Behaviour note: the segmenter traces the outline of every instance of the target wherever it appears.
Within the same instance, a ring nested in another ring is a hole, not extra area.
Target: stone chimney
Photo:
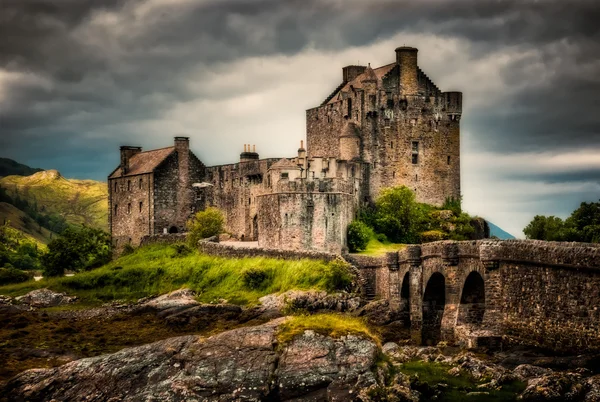
[[[121,171],[121,175],[126,175],[129,171],[129,162],[132,156],[142,151],[142,147],[126,146],[120,146],[120,156],[121,160],[120,165]]]
[[[396,61],[400,68],[400,95],[418,95],[418,89],[417,57],[418,49],[415,48],[403,46],[395,49],[396,55]]]
[[[256,147],[254,144],[251,148],[251,144],[244,144],[244,150],[240,155],[240,162],[248,162],[250,161],[259,160],[259,155],[256,151]]]
[[[186,221],[187,221],[193,197],[193,192],[190,181],[190,162],[189,137],[178,137],[180,136],[174,138],[174,145],[177,156],[178,166],[178,177],[177,200],[177,216],[178,224],[184,226]]]
[[[343,82],[347,82],[351,81],[359,75],[363,73],[365,71],[366,67],[367,66],[351,65],[349,66],[343,67]]]

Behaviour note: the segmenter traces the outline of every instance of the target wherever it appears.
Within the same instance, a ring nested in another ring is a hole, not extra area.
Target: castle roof
[[[281,159],[270,166],[269,170],[280,170],[293,169],[297,169],[298,167],[297,165],[290,160],[286,158]]]
[[[325,104],[334,103],[338,101],[338,96],[343,92],[349,92],[351,87],[355,89],[362,89],[364,85],[363,86],[363,81],[371,81],[376,80],[379,87],[381,79],[393,69],[396,65],[396,62],[373,69],[370,66],[365,69],[365,71],[357,76],[352,80],[342,84],[336,92],[329,98]]]
[[[166,158],[174,152],[175,148],[174,146],[142,152],[133,155],[129,160],[129,169],[126,174],[122,175],[120,165],[109,177],[109,179],[125,176],[131,176],[153,172],[155,168],[159,166]]]

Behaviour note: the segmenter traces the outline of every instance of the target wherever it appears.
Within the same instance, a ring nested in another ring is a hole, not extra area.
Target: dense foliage
[[[194,217],[187,222],[188,235],[187,236],[189,247],[195,247],[199,240],[220,234],[223,230],[224,226],[224,218],[220,210],[214,207],[210,207],[196,213]]]
[[[77,272],[79,271],[98,267],[110,261],[111,256],[110,241],[110,235],[102,230],[83,226],[80,228],[69,228],[63,232],[61,236],[54,239],[48,245],[48,251],[42,258],[42,264],[44,268],[44,276],[63,276],[66,270]]]
[[[527,225],[523,231],[528,239],[534,239],[550,241],[574,241],[594,243],[600,242],[600,201],[595,203],[590,203],[584,202],[565,220],[555,216],[548,216],[536,215],[532,221]]]
[[[0,289],[0,293],[10,295],[23,294],[31,290],[43,287],[77,296],[83,301],[95,303],[119,299],[136,300],[142,297],[166,293],[185,287],[197,291],[199,301],[212,302],[224,299],[237,304],[257,304],[259,298],[265,295],[292,290],[326,290],[331,291],[348,289],[352,282],[353,277],[346,263],[339,261],[326,262],[308,259],[295,261],[266,258],[225,258],[209,256],[180,246],[156,244],[138,248],[131,254],[119,258],[98,269],[79,273],[70,277],[45,278],[37,282],[30,281],[22,284],[6,286]]]
[[[36,270],[41,268],[40,262],[40,258],[44,253],[35,241],[29,238],[22,233],[10,227],[8,223],[0,226],[0,267],[10,267],[22,270]]]
[[[369,241],[373,236],[373,230],[365,223],[359,220],[353,220],[349,225],[347,231],[347,241],[350,252],[356,252],[365,250],[367,246]]]
[[[404,186],[384,189],[374,205],[368,206],[359,212],[357,220],[352,223],[348,233],[348,246],[351,252],[363,250],[368,247],[364,242],[367,234],[371,230],[367,244],[375,240],[382,245],[393,243],[401,243],[406,244],[435,241],[448,239],[453,240],[466,240],[471,239],[475,231],[472,217],[462,211],[460,198],[448,198],[441,208],[416,201],[415,194],[408,188]]]

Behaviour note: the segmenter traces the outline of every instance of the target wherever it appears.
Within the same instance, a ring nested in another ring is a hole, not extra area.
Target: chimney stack
[[[400,69],[400,95],[418,95],[418,88],[417,57],[418,49],[411,47],[404,46],[396,48],[396,61]]]
[[[120,157],[121,161],[120,165],[121,171],[121,175],[126,175],[129,170],[129,162],[131,157],[138,153],[142,151],[142,147],[128,146],[120,146]]]

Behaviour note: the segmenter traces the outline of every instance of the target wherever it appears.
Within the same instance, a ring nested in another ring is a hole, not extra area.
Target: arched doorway
[[[169,229],[168,233],[170,234],[174,234],[178,233],[178,228],[175,226],[171,226]]]
[[[410,281],[409,283],[410,275],[407,271],[403,278],[400,293],[400,309],[401,319],[405,327],[410,328]]]
[[[467,325],[478,326],[482,324],[485,311],[485,287],[483,278],[479,273],[474,271],[469,274],[466,279],[463,287],[458,314],[457,325]]]
[[[426,286],[423,298],[422,344],[427,345],[434,345],[441,341],[441,324],[444,312],[445,304],[445,277],[440,273],[436,271],[430,278]]]
[[[253,239],[254,241],[258,241],[258,218],[256,214],[253,219]]]

